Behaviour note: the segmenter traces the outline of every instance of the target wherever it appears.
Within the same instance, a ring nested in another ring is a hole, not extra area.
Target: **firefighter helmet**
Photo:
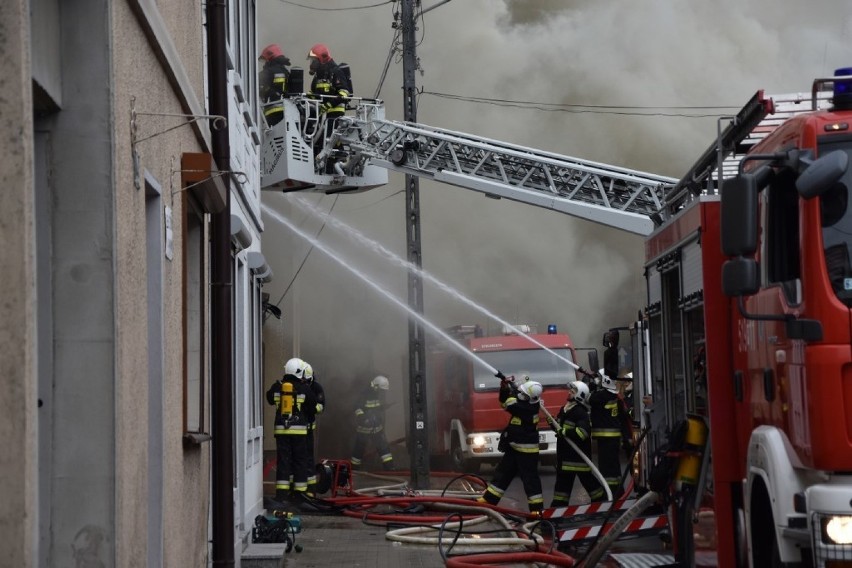
[[[527,400],[534,405],[539,402],[543,389],[541,383],[534,381],[527,381],[519,385],[518,390],[519,394],[522,399]]]
[[[580,403],[584,404],[588,404],[590,393],[588,386],[584,382],[580,381],[573,381],[567,384],[569,388],[573,393],[573,399]]]
[[[600,386],[614,393],[617,392],[617,386],[614,380],[604,373],[604,369],[599,369],[600,381]]]
[[[389,390],[389,381],[387,377],[381,375],[377,375],[370,383],[372,388],[380,390]]]
[[[310,50],[307,59],[316,59],[320,64],[324,64],[329,62],[332,58],[328,49],[326,45],[320,43],[314,45]]]
[[[312,382],[314,377],[313,372],[312,366],[308,363],[304,361],[303,374],[303,379],[308,382]]]
[[[267,61],[271,61],[277,57],[283,56],[283,52],[281,48],[278,44],[271,44],[262,49],[260,59]]]
[[[286,363],[284,369],[284,375],[292,375],[300,379],[304,376],[304,370],[305,362],[298,358],[290,358]]]

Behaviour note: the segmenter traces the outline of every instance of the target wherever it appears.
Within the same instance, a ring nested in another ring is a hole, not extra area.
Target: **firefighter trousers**
[[[276,472],[276,498],[280,500],[287,499],[290,495],[291,490],[302,494],[307,490],[308,460],[306,441],[306,434],[285,434],[276,436],[277,461]]]
[[[368,444],[373,445],[378,453],[384,469],[389,470],[393,469],[393,456],[383,430],[375,433],[367,433],[357,432],[352,453],[351,462],[354,467],[361,466],[365,450]]]
[[[566,506],[570,503],[570,499],[574,484],[576,479],[579,479],[581,484],[586,491],[593,502],[604,500],[606,494],[600,483],[591,472],[591,468],[587,467],[570,470],[566,470],[561,462],[557,464],[556,478],[554,486],[554,494],[550,507]]]
[[[496,468],[494,476],[480,499],[492,505],[497,505],[512,481],[517,475],[521,478],[528,501],[528,507],[531,512],[541,511],[543,507],[543,500],[541,480],[538,471],[539,456],[538,452],[520,452],[510,447],[504,454]]]
[[[593,438],[597,440],[598,460],[598,465],[601,475],[605,478],[614,498],[617,498],[621,493],[621,477],[622,475],[620,461],[620,445],[621,437],[601,437]]]

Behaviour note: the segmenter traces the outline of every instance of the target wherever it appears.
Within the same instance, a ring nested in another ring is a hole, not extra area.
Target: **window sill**
[[[211,440],[213,437],[209,434],[197,432],[186,432],[183,436],[183,440],[185,445],[200,445]]]

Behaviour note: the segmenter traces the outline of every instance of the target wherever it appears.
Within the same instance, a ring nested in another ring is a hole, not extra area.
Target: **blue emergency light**
[[[556,324],[548,324],[547,329],[547,334],[551,335],[556,334],[557,334],[557,328]]]
[[[852,79],[844,79],[842,80],[837,80],[833,82],[833,100],[835,107],[840,107],[847,108],[852,102]],[[840,68],[835,70],[834,77],[847,77],[852,76],[852,67]]]

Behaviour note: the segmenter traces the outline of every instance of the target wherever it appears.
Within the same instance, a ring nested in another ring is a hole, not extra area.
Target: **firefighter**
[[[324,411],[325,405],[325,396],[323,387],[316,379],[311,365],[305,362],[303,373],[303,379],[313,393],[316,401],[313,407],[305,409],[309,426],[308,433],[306,439],[307,444],[308,466],[309,470],[307,479],[308,487],[307,493],[311,496],[316,496],[316,461],[315,457],[316,417]]]
[[[542,388],[539,382],[528,380],[515,386],[514,382],[497,374],[502,379],[498,395],[501,405],[512,416],[501,436],[498,448],[504,455],[496,467],[494,477],[477,501],[497,505],[508,487],[516,475],[520,477],[527,497],[529,510],[535,516],[540,516],[543,508],[543,498],[541,482],[538,471],[539,457],[539,436],[538,427]]]
[[[316,398],[309,387],[303,380],[305,362],[298,358],[290,358],[285,365],[283,378],[275,382],[266,393],[268,403],[275,406],[276,410],[274,429],[277,453],[276,480],[276,501],[288,501],[292,496],[298,498],[304,495],[307,490],[308,464],[307,443],[308,425],[306,409],[316,406]]]
[[[389,389],[389,379],[382,375],[378,375],[371,380],[369,387],[363,393],[359,407],[355,411],[356,435],[351,460],[353,468],[357,468],[362,465],[364,452],[368,443],[373,445],[379,454],[383,469],[389,471],[394,469],[393,456],[386,438],[384,430],[386,401],[386,395]]]
[[[313,77],[311,84],[310,93],[316,97],[322,98],[318,108],[325,123],[324,137],[315,148],[315,152],[324,145],[326,140],[331,136],[337,119],[345,114],[347,101],[352,95],[351,79],[334,60],[325,44],[316,44],[310,50],[308,56],[310,63],[309,72]],[[329,160],[325,165],[325,173],[333,173],[333,160]]]
[[[592,438],[597,442],[598,466],[602,476],[606,479],[614,498],[621,495],[621,469],[619,455],[622,437],[625,430],[631,430],[628,410],[623,398],[619,395],[616,382],[600,369],[600,387],[592,393],[589,398],[592,433]]]
[[[289,69],[290,61],[283,53],[279,45],[271,43],[262,50],[259,60],[264,62],[259,79],[259,94],[264,107],[263,111],[268,125],[272,126],[280,122],[284,115],[284,107],[281,101],[287,91],[287,83],[290,73]]]
[[[557,433],[557,467],[553,498],[550,507],[568,506],[575,478],[578,478],[593,502],[605,500],[605,491],[591,473],[591,468],[581,457],[576,450],[566,442],[565,438],[570,439],[587,457],[591,455],[592,448],[591,437],[591,425],[587,407],[590,395],[589,387],[583,381],[573,381],[568,384],[567,401],[556,416],[556,424],[552,425]]]

